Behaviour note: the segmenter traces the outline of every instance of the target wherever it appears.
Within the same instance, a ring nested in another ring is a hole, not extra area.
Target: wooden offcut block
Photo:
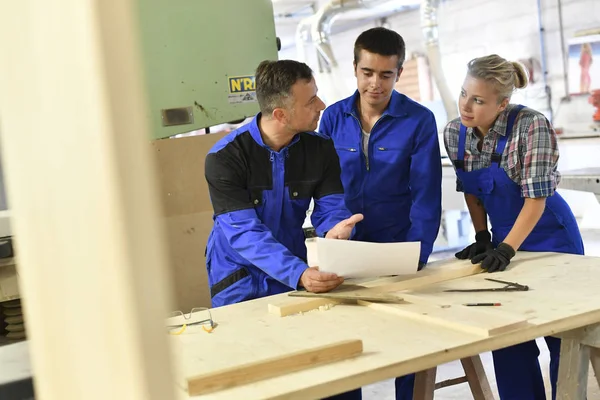
[[[362,340],[347,340],[323,346],[296,352],[263,360],[232,367],[222,370],[187,378],[188,390],[189,394],[193,396],[210,393],[247,384],[261,380],[275,377],[320,365],[347,359],[358,355],[363,352]]]

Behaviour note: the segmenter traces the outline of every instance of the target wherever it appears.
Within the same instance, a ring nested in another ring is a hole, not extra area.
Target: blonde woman
[[[444,135],[445,147],[457,173],[457,191],[463,191],[476,233],[476,242],[456,254],[458,259],[469,259],[489,272],[504,271],[517,250],[544,252],[548,251],[577,254],[584,254],[582,239],[575,219],[568,205],[555,190],[560,180],[557,164],[559,156],[555,131],[544,115],[534,110],[509,103],[513,90],[527,86],[527,74],[519,63],[507,61],[496,54],[471,60],[459,99],[460,118],[452,121],[445,127]],[[538,361],[539,350],[535,341],[525,343],[493,352],[495,370],[501,399],[520,400],[545,399],[545,391]],[[550,373],[554,399],[555,394],[560,346],[560,339],[546,337],[551,357]],[[491,223],[491,234],[487,225],[488,216]]]

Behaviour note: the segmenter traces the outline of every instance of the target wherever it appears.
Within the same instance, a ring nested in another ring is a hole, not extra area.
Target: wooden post
[[[436,367],[430,369],[418,372],[415,374],[414,391],[413,396],[413,400],[433,400],[434,396],[435,384],[437,369]]]
[[[4,56],[0,66],[0,127],[9,206],[13,211],[13,227],[37,398],[44,399],[95,399],[161,400],[175,398],[169,354],[163,320],[170,306],[170,285],[152,161],[141,77],[144,71],[138,60],[137,30],[131,0],[69,0],[59,3],[24,0],[5,4],[0,15],[0,53]]]
[[[591,348],[590,357],[591,362],[595,375],[597,381],[599,386],[600,386],[600,348]]]
[[[494,398],[486,373],[479,355],[476,356],[460,359],[473,396],[474,400],[493,400]]]
[[[589,366],[591,360],[596,372],[598,368],[597,352],[600,345],[600,324],[595,324],[578,329],[562,333],[558,336],[562,339],[558,380],[557,387],[557,400],[566,400],[585,399],[587,391]]]

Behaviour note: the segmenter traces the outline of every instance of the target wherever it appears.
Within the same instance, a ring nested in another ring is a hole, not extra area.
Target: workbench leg
[[[599,386],[600,386],[600,348],[591,348],[590,351],[590,358],[591,362],[595,375],[597,381]]]
[[[587,381],[589,368],[590,352],[590,348],[577,339],[563,339],[561,345],[561,350],[557,389],[557,400],[585,400],[587,391]]]
[[[437,369],[436,367],[430,369],[419,372],[415,374],[415,380],[414,387],[413,400],[433,400],[434,396],[435,384]]]
[[[460,359],[473,396],[474,400],[494,400],[493,394],[480,357],[478,356],[474,356],[472,357]]]

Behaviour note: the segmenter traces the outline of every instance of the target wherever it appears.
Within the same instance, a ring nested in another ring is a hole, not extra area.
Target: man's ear
[[[353,64],[354,76],[357,77],[357,65],[355,61],[353,61]]]
[[[399,82],[398,81],[403,71],[403,67],[399,67],[401,68],[398,68],[398,72],[395,82]]]
[[[287,124],[287,115],[284,109],[282,108],[276,108],[273,110],[272,117],[273,119],[283,124]]]

